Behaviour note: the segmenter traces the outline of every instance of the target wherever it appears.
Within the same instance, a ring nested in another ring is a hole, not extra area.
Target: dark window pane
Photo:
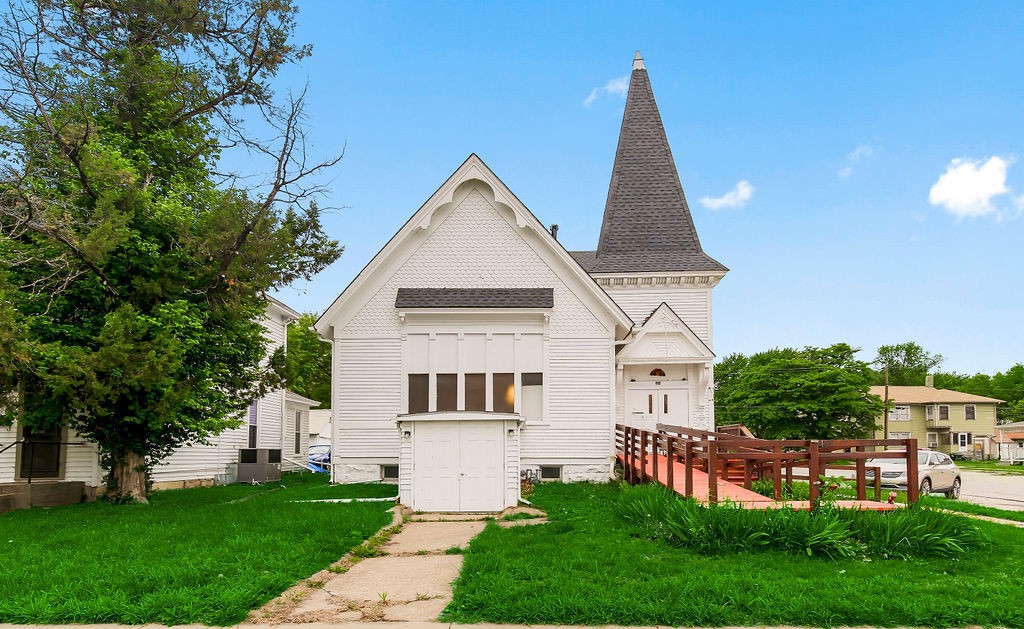
[[[21,456],[20,477],[25,478],[58,478],[60,474],[60,452],[61,430],[57,428],[43,430],[24,427],[22,437],[25,443],[21,444]]]
[[[486,374],[465,374],[465,410],[470,411],[486,411]]]
[[[501,412],[510,413],[514,412],[515,391],[514,380],[514,374],[510,373],[495,373],[493,376],[493,412]]]
[[[409,374],[408,401],[408,410],[409,414],[429,412],[429,374]]]
[[[258,434],[256,425],[251,424],[248,428],[248,448],[257,448],[257,440]]]
[[[437,411],[453,411],[458,410],[457,383],[458,381],[457,374],[437,374],[436,378],[437,386]]]
[[[538,386],[543,385],[543,373],[521,373],[522,383],[523,386]]]

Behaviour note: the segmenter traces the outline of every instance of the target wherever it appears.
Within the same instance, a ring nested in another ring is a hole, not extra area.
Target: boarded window
[[[938,408],[939,420],[942,421],[949,421],[949,405],[940,405]]]
[[[411,414],[428,412],[429,408],[429,374],[409,374],[408,391],[408,412]]]
[[[522,399],[521,410],[524,419],[528,421],[541,421],[543,417],[543,373],[521,373],[522,394]]]
[[[437,374],[436,378],[437,394],[437,411],[453,411],[458,410],[458,394],[457,390],[458,380],[457,374],[448,373],[446,374]]]
[[[492,375],[493,381],[493,412],[499,412],[510,413],[514,412],[515,397],[514,374],[510,373],[496,373]]]
[[[465,374],[465,410],[470,411],[486,411],[486,374],[480,373]]]
[[[975,405],[971,404],[969,405],[965,405],[964,409],[965,415],[966,420],[976,420],[976,409]]]

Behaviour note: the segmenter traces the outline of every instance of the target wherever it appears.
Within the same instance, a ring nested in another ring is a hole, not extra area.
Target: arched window
[[[665,377],[666,374],[665,371],[660,368],[655,368],[650,372],[650,376],[657,377]]]

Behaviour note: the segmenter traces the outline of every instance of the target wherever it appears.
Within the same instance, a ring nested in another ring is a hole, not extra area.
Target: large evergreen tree
[[[267,291],[316,273],[340,255],[340,246],[324,234],[309,177],[341,157],[307,164],[300,98],[277,102],[268,83],[281,67],[309,55],[309,48],[291,43],[296,11],[288,0],[37,0],[11,4],[0,19],[0,348],[0,400],[5,402],[2,419],[36,427],[66,425],[99,445],[116,497],[145,500],[144,469],[181,445],[202,440],[237,423],[236,414],[280,378],[263,364],[267,345],[259,322]],[[234,146],[268,161],[255,173],[218,173],[222,149]],[[271,137],[257,138],[242,121],[254,119]],[[268,173],[260,186],[236,175]]]

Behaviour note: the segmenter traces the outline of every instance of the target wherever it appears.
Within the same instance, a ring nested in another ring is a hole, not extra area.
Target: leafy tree
[[[877,368],[875,384],[885,384],[885,369],[888,368],[888,381],[890,385],[920,386],[925,384],[925,376],[932,370],[942,364],[944,357],[939,354],[932,354],[913,341],[909,341],[900,344],[879,346],[876,358],[872,362]]]
[[[238,423],[237,413],[268,388],[281,384],[277,369],[265,367],[266,343],[258,319],[266,305],[265,292],[316,273],[340,255],[340,246],[324,234],[309,177],[341,158],[306,163],[301,97],[278,103],[268,84],[282,66],[304,58],[311,50],[291,43],[296,11],[289,0],[37,0],[13,3],[0,16],[0,268],[7,270],[0,280],[0,375],[1,420],[36,427],[65,425],[98,444],[116,498],[146,500],[145,469],[177,447],[199,441]],[[239,185],[241,173],[217,172],[222,150],[230,146],[248,148],[255,171],[271,173],[262,184]],[[264,140],[246,129],[245,116],[274,135]]]
[[[775,439],[810,439],[865,438],[870,436],[883,409],[881,398],[869,393],[873,375],[869,364],[855,359],[856,350],[842,343],[827,348],[775,349],[748,356],[733,353],[716,366],[716,414],[720,423],[743,423],[759,437]]]
[[[286,365],[286,378],[289,388],[296,393],[320,402],[322,408],[329,408],[331,401],[331,349],[329,345],[320,340],[318,336],[311,328],[317,318],[315,314],[305,313],[298,320],[288,327],[288,347]]]

